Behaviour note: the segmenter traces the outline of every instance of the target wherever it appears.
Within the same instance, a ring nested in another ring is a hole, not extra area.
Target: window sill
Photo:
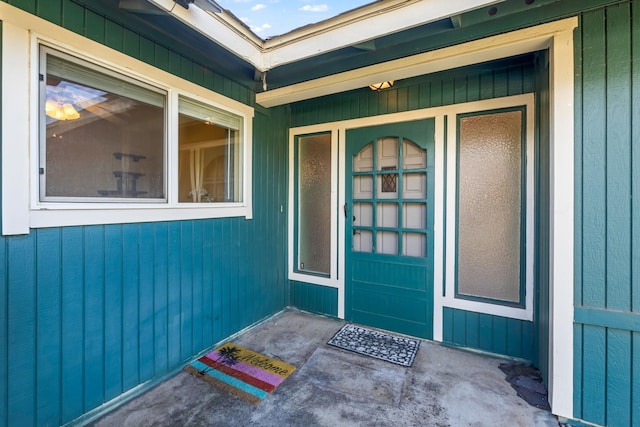
[[[252,220],[252,212],[251,207],[245,204],[234,203],[232,204],[214,204],[199,205],[185,207],[181,205],[169,206],[134,205],[112,206],[89,206],[78,204],[62,207],[58,204],[31,210],[29,218],[29,228],[36,228],[106,224],[166,221],[189,220],[232,217],[244,217]]]
[[[528,302],[528,307],[524,308],[511,307],[503,305],[490,304],[490,303],[474,301],[447,296],[442,298],[442,306],[457,309],[479,313],[527,321],[533,321],[533,316],[532,303]]]

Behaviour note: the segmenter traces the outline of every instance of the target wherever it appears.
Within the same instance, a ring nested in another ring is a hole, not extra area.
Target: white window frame
[[[338,217],[335,213],[339,204],[338,195],[338,188],[339,182],[338,171],[339,143],[338,130],[334,128],[329,128],[325,125],[313,125],[290,129],[289,140],[289,216],[288,239],[289,248],[288,265],[288,279],[292,280],[342,289],[341,284],[338,261],[339,257]],[[331,239],[330,272],[328,276],[310,272],[306,273],[298,270],[294,264],[298,250],[296,246],[295,228],[297,212],[295,212],[296,191],[295,172],[297,165],[295,145],[299,137],[311,134],[324,134],[330,134],[331,140],[331,181],[330,185],[332,210],[330,230]]]
[[[446,193],[443,201],[446,206],[445,228],[446,232],[445,291],[441,302],[442,306],[480,313],[529,321],[533,321],[533,296],[535,241],[534,229],[535,211],[535,148],[534,95],[529,93],[523,95],[485,100],[463,104],[447,115],[446,149],[446,159],[438,157],[436,161],[436,169],[446,170]],[[501,304],[498,300],[491,302],[478,301],[456,296],[457,224],[457,181],[457,137],[458,115],[469,113],[490,113],[500,109],[525,106],[525,162],[526,166],[525,177],[526,194],[524,219],[525,223],[525,251],[524,264],[520,267],[525,269],[525,294],[524,307],[515,307]]]
[[[2,197],[3,201],[2,235],[28,234],[31,228],[178,220],[231,217],[252,218],[252,121],[255,110],[251,107],[185,80],[28,14],[15,22],[3,21],[2,41],[3,89],[2,147],[3,163]],[[155,202],[116,201],[100,203],[84,202],[41,202],[39,192],[39,131],[40,111],[38,77],[40,70],[39,56],[40,44],[106,69],[147,83],[167,93],[166,123],[166,173],[167,201]],[[244,120],[241,131],[242,157],[242,201],[218,203],[177,203],[178,131],[178,100],[180,96],[238,115]]]

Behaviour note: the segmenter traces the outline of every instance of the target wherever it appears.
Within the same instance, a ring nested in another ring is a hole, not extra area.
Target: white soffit
[[[196,30],[206,37],[214,41],[244,60],[250,63],[258,69],[263,72],[263,45],[264,41],[224,12],[220,14],[206,12],[193,4],[187,9],[179,5],[172,0],[146,0],[163,10],[164,10],[188,26]]]
[[[498,3],[505,0],[388,0],[374,3],[317,24],[299,29],[287,34],[270,39],[265,42],[265,50],[264,65],[266,70],[282,65],[367,41],[376,38],[456,15],[491,4]]]
[[[286,64],[370,40],[379,37],[456,15],[488,5],[501,2],[505,0],[388,0],[373,3],[316,24],[306,26],[283,35],[274,37],[264,41],[226,12],[217,14],[204,11],[194,5],[187,9],[178,5],[172,0],[147,0],[256,67],[261,72]]]
[[[547,48],[552,36],[565,30],[571,25],[576,25],[570,20],[563,20],[515,31],[403,58],[337,74],[256,94],[256,102],[263,107],[271,107],[355,89],[364,87],[380,81],[398,80],[497,59],[535,51]]]

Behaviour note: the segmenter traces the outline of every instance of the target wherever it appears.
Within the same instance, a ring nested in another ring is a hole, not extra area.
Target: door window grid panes
[[[365,146],[353,159],[353,214],[352,249],[356,252],[366,252],[383,254],[422,257],[426,256],[426,236],[424,229],[426,222],[426,152],[411,141],[396,137],[383,137]],[[406,170],[412,173],[402,173]],[[397,168],[401,163],[402,169]],[[407,204],[406,199],[412,201]]]
[[[39,201],[46,202],[158,203],[166,205],[170,199],[182,203],[234,203],[243,201],[244,154],[243,134],[244,118],[201,101],[196,101],[185,96],[171,97],[167,91],[45,46],[40,46],[40,73],[43,77],[40,86]],[[177,156],[177,186],[173,196],[167,193],[171,179],[167,174],[167,165]],[[173,118],[178,124],[178,140],[171,139],[166,126]],[[179,99],[177,108],[168,108],[173,99]],[[177,118],[169,117],[168,111],[178,111]]]

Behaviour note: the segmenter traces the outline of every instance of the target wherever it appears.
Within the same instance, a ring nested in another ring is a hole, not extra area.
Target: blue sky
[[[330,18],[344,12],[372,2],[374,0],[215,0],[219,5],[229,10],[247,25],[259,36],[264,39],[269,37],[286,33],[293,29]]]

